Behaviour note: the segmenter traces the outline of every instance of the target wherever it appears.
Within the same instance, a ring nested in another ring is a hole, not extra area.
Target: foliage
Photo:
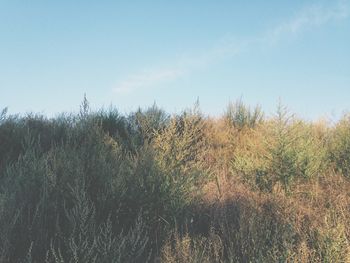
[[[350,116],[345,115],[336,126],[332,133],[332,137],[330,139],[330,159],[334,162],[334,166],[335,170],[341,173],[346,177],[350,177]]]
[[[227,108],[225,116],[227,120],[231,125],[239,130],[243,129],[244,127],[253,128],[262,123],[264,116],[264,114],[261,109],[260,106],[257,106],[252,110],[243,103],[242,99],[238,99],[235,103],[230,102]]]
[[[184,187],[189,187],[188,191],[191,192],[197,177],[199,175],[203,176],[203,156],[206,151],[206,140],[204,131],[205,127],[205,123],[198,108],[195,108],[191,111],[186,111],[179,115],[171,118],[166,128],[156,134],[153,145],[156,153],[156,161],[161,170],[169,174],[172,174],[172,181],[181,183]]]
[[[246,132],[244,139],[246,144],[238,147],[234,154],[233,169],[252,179],[260,189],[271,191],[276,184],[281,184],[285,191],[289,191],[291,186],[296,180],[303,179],[310,179],[322,173],[326,166],[326,151],[324,138],[318,138],[313,130],[312,126],[300,121],[289,115],[286,109],[281,104],[278,108],[276,118],[271,121],[266,128],[259,131]]]
[[[350,244],[350,195],[349,169],[350,129],[349,118],[345,117],[334,126],[325,125],[322,129],[317,123],[298,120],[280,106],[275,117],[265,119],[259,106],[252,110],[240,101],[230,105],[223,118],[208,118],[201,113],[198,106],[171,116],[155,105],[123,116],[113,107],[92,112],[85,97],[78,114],[62,114],[50,119],[38,114],[10,115],[5,108],[0,113],[0,262],[215,262],[349,262]]]

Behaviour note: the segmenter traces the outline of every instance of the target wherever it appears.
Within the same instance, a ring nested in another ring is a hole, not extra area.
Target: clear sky
[[[175,112],[193,105],[198,96],[203,113],[214,115],[223,113],[228,102],[241,97],[249,105],[260,104],[267,113],[273,112],[279,100],[300,116],[313,119],[325,116],[333,117],[350,110],[350,0],[308,1],[283,1],[279,0],[263,1],[200,0],[152,1],[76,1],[0,0],[0,108],[8,107],[11,113],[39,112],[52,116],[59,112],[77,110],[85,93],[93,108],[108,107],[111,103],[124,112],[151,105],[155,102],[169,112]]]

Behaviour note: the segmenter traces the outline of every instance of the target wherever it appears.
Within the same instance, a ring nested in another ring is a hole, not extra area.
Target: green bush
[[[206,150],[206,139],[204,131],[205,127],[205,122],[197,107],[192,111],[184,111],[181,115],[173,116],[166,127],[156,134],[153,145],[156,151],[158,164],[162,170],[172,173],[185,175],[201,169],[200,163]]]
[[[243,103],[241,99],[239,99],[234,103],[230,102],[227,108],[226,112],[225,117],[229,124],[238,129],[239,130],[243,129],[245,127],[251,128],[255,128],[258,124],[262,123],[264,116],[264,114],[261,109],[260,106],[256,106],[253,111]]]
[[[89,243],[94,237],[95,228],[107,220],[108,216],[116,218],[118,209],[122,204],[120,200],[124,193],[122,157],[122,152],[114,145],[110,145],[99,128],[95,126],[83,127],[88,124],[81,124],[70,132],[67,144],[53,147],[47,154],[40,154],[38,143],[30,134],[26,139],[24,147],[26,151],[15,164],[7,168],[2,179],[1,195],[3,199],[3,208],[0,216],[2,237],[1,243],[7,248],[2,255],[12,261],[23,258],[30,246],[31,256],[34,260],[43,261],[48,245],[57,239],[59,243],[64,243],[77,228],[78,224],[87,231],[90,239]],[[113,224],[115,233],[128,230],[136,218],[131,218],[121,227],[114,219]],[[65,254],[68,249],[63,249],[62,258],[70,257]],[[71,212],[66,211],[72,211],[82,218],[75,218]],[[74,224],[73,219],[83,221]]]
[[[277,113],[276,118],[262,127],[260,132],[256,131],[252,133],[248,133],[248,138],[242,137],[246,139],[240,149],[238,146],[233,157],[233,172],[241,174],[249,181],[252,181],[262,190],[272,191],[276,184],[281,184],[285,191],[290,191],[293,183],[301,179],[311,179],[321,174],[327,168],[326,143],[325,138],[318,138],[314,132],[311,125],[296,119],[288,113],[284,107],[279,106]],[[251,141],[248,139],[256,137]]]
[[[77,262],[108,262],[112,256],[117,262],[144,262],[154,256],[156,249],[165,237],[165,231],[174,227],[176,222],[180,222],[193,197],[194,182],[191,173],[199,173],[198,168],[194,172],[184,169],[170,170],[159,164],[160,155],[145,133],[144,127],[153,127],[155,136],[160,136],[166,129],[166,118],[154,107],[137,119],[143,121],[140,129],[133,127],[131,120],[120,116],[115,111],[91,113],[85,100],[78,115],[48,120],[39,116],[15,117],[2,117],[0,129],[1,143],[1,159],[3,166],[0,178],[0,258],[2,262],[14,262],[25,259],[30,262]],[[186,132],[178,136],[185,138],[193,127],[182,119]],[[191,159],[181,160],[183,168]],[[193,147],[195,142],[191,141],[191,144],[184,147]],[[137,140],[138,135],[142,137],[141,144]],[[196,158],[195,153],[191,153],[192,158]],[[196,163],[192,159],[191,168]],[[11,136],[18,132],[16,137]],[[3,147],[8,147],[7,152]]]
[[[158,133],[165,129],[169,122],[169,115],[165,113],[162,109],[158,108],[155,103],[153,106],[148,108],[145,110],[140,109],[140,108],[129,116],[129,122],[134,130],[138,132],[140,138],[142,138],[141,143],[145,142],[150,143],[151,141],[156,135]]]

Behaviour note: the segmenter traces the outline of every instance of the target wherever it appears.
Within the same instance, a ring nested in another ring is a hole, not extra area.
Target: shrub
[[[20,155],[24,154],[26,149],[23,146],[23,142],[28,134],[37,140],[37,148],[38,154],[43,154],[51,149],[52,146],[66,142],[70,128],[74,126],[75,120],[70,116],[65,116],[63,115],[54,119],[49,120],[40,115],[27,114],[26,116],[22,117],[16,115],[12,115],[4,117],[0,124],[0,140],[1,144],[0,153],[0,171],[5,168],[4,166],[16,162]]]
[[[206,150],[206,139],[204,131],[205,123],[200,113],[196,107],[193,111],[186,111],[179,115],[171,118],[166,128],[157,133],[153,143],[157,156],[156,156],[158,164],[163,171],[167,171],[170,173],[177,173],[183,176],[191,177],[189,174],[195,170],[200,170],[202,158]]]
[[[4,171],[0,177],[0,234],[1,260],[6,261],[15,261],[27,259],[28,261],[69,262],[73,259],[84,262],[110,262],[106,258],[115,257],[116,262],[141,262],[154,256],[156,248],[165,237],[165,231],[174,227],[176,221],[181,222],[185,209],[192,201],[194,195],[192,191],[195,187],[194,176],[200,173],[195,167],[198,160],[197,152],[190,152],[202,141],[200,135],[192,140],[191,133],[193,128],[197,127],[197,133],[202,120],[185,116],[176,120],[183,125],[183,130],[178,133],[179,141],[187,143],[176,149],[180,154],[185,148],[188,152],[187,159],[179,160],[181,169],[171,169],[161,165],[161,153],[151,141],[144,140],[142,144],[135,144],[135,131],[125,119],[121,118],[114,112],[105,112],[91,113],[85,100],[78,116],[50,121],[38,118],[19,118],[10,123],[14,128],[15,132],[19,130],[21,134],[16,138],[21,148],[15,153],[19,158],[12,157],[10,162],[4,150]],[[161,136],[168,127],[159,123],[159,129],[155,129],[155,136]],[[130,140],[130,144],[123,144],[122,130]],[[150,112],[144,119],[153,118]],[[42,135],[48,136],[44,144]],[[99,253],[107,247],[111,250]],[[25,135],[23,126],[28,128]],[[11,132],[7,127],[5,132]]]
[[[165,129],[169,122],[169,117],[163,110],[159,108],[154,104],[153,106],[148,108],[145,110],[140,109],[134,113],[129,116],[129,121],[132,126],[134,130],[138,132],[140,137],[141,137],[142,143],[145,142],[149,143],[156,135],[158,133]]]
[[[78,114],[64,115],[49,119],[42,115],[28,114],[24,116],[8,115],[4,109],[0,114],[0,262],[153,262],[158,260],[168,262],[349,262],[349,198],[348,164],[350,129],[349,119],[344,117],[335,127],[326,126],[321,129],[319,125],[298,120],[279,105],[276,118],[262,120],[262,114],[237,103],[229,120],[204,118],[198,107],[170,117],[156,106],[124,116],[114,109],[92,112],[85,97]],[[340,174],[333,174],[328,162]],[[233,176],[227,177],[229,165]],[[275,194],[281,189],[289,194]]]
[[[258,124],[262,123],[264,115],[260,107],[261,106],[256,106],[253,111],[249,107],[245,106],[241,99],[239,99],[234,103],[230,102],[227,108],[226,113],[225,115],[227,120],[231,125],[239,130],[243,129],[245,127],[251,128],[255,128]]]
[[[97,124],[103,131],[105,133],[110,137],[114,139],[126,152],[135,152],[137,147],[139,146],[139,142],[136,138],[135,133],[131,128],[128,121],[124,116],[120,115],[117,109],[111,107],[107,110],[101,110],[95,113],[91,113],[89,118],[91,118],[90,122]]]
[[[238,145],[234,153],[233,166],[233,171],[241,174],[249,181],[253,181],[260,189],[265,190],[272,191],[276,183],[280,183],[285,191],[289,191],[292,183],[299,179],[311,179],[323,172],[327,165],[326,160],[326,151],[324,138],[318,138],[313,130],[311,126],[301,121],[296,120],[293,116],[289,116],[287,110],[280,105],[278,109],[276,118],[271,122],[267,123],[257,131],[246,131],[246,135],[240,135],[243,139],[242,145]]]

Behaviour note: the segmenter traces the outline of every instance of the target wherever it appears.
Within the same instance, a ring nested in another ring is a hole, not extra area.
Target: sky
[[[0,109],[6,107],[10,113],[34,112],[54,116],[61,112],[77,111],[85,93],[92,109],[107,108],[112,105],[124,113],[156,104],[169,112],[178,112],[193,105],[199,99],[201,110],[206,114],[217,116],[224,113],[227,104],[240,98],[248,105],[260,104],[267,114],[273,114],[280,100],[292,112],[305,119],[337,118],[350,109],[350,0],[310,1],[306,0],[284,1],[279,0],[261,1],[196,0],[158,1],[78,1],[0,0]]]

